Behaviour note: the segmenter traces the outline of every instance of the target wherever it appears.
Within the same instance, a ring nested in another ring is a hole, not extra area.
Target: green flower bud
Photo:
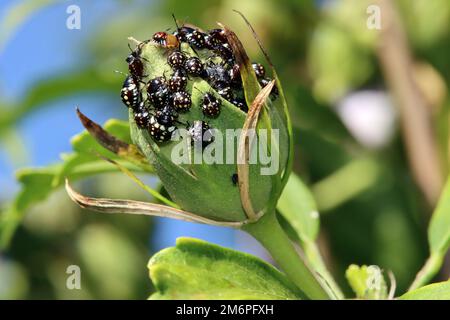
[[[258,79],[239,40],[232,32],[226,29],[227,39],[233,51],[234,60],[239,67],[243,90],[233,89],[232,94],[246,102],[250,109],[248,113],[238,108],[231,97],[222,98],[216,82],[221,80],[220,75],[215,75],[213,71],[205,72],[199,76],[189,75],[185,91],[191,99],[191,105],[187,112],[179,112],[178,119],[172,123],[179,129],[172,135],[172,140],[160,142],[159,134],[160,124],[150,121],[149,127],[136,124],[135,111],[130,109],[129,118],[133,141],[152,164],[163,185],[173,200],[184,210],[205,218],[220,222],[248,222],[255,221],[266,212],[273,211],[289,171],[290,146],[288,117],[280,88],[274,87],[262,92]],[[178,49],[150,41],[137,44],[144,67],[144,75],[140,80],[140,91],[146,101],[148,83],[154,78],[163,77],[168,81],[174,72],[173,68],[168,62],[168,55]],[[198,57],[205,68],[216,65],[221,66],[229,72],[235,66],[221,58],[215,50],[192,48],[187,42],[182,42],[180,49],[187,57]],[[217,117],[207,117],[202,111],[205,94],[210,94],[219,100],[220,112]],[[196,136],[192,126],[202,127],[200,121],[206,122],[211,129],[210,133],[214,136],[212,143],[192,143]],[[250,138],[246,141],[251,142],[248,150],[239,146],[239,140],[244,141],[242,133],[251,138],[255,132],[254,139]],[[156,115],[154,105],[149,102],[147,109],[151,115]],[[256,125],[257,131],[251,130]],[[163,129],[168,130],[167,124]]]

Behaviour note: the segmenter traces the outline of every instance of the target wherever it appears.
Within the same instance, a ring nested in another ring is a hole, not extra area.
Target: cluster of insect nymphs
[[[243,95],[242,83],[239,68],[223,29],[215,29],[205,32],[193,27],[184,25],[181,27],[177,27],[174,33],[158,32],[153,35],[152,39],[142,43],[130,53],[126,60],[129,68],[129,74],[124,82],[121,92],[121,98],[125,105],[133,110],[136,124],[143,129],[147,129],[152,138],[159,143],[170,140],[173,132],[177,129],[176,124],[181,124],[178,120],[178,114],[188,112],[191,107],[191,95],[185,90],[190,77],[199,77],[208,82],[215,91],[203,93],[201,108],[205,118],[216,118],[220,115],[222,102],[219,96],[228,101],[244,112],[249,111]],[[141,55],[142,45],[150,41],[167,49],[167,62],[173,71],[169,78],[164,75],[151,79],[147,83],[143,82],[144,74],[144,59]],[[192,142],[199,141],[205,146],[213,140],[205,132],[211,129],[208,123],[202,119],[186,125]],[[207,49],[213,58],[219,57],[220,63],[214,63],[213,59],[209,59],[204,64],[197,56],[189,56],[181,50],[181,43],[187,43],[196,52]],[[271,80],[265,77],[265,69],[261,64],[253,63],[253,68],[262,87],[268,84]],[[272,93],[272,98],[276,97],[278,93],[275,87]]]

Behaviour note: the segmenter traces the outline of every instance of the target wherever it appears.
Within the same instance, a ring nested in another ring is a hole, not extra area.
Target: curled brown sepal
[[[79,118],[83,126],[89,133],[101,146],[119,156],[127,159],[139,165],[144,165],[148,166],[148,162],[135,145],[129,144],[117,138],[110,134],[105,130],[98,124],[90,119],[85,115],[77,107],[76,111]]]
[[[254,130],[258,124],[259,115],[266,100],[268,98],[275,83],[275,80],[271,80],[259,93],[254,100],[250,108],[243,127],[239,140],[237,156],[238,185],[240,192],[241,202],[248,219],[251,221],[256,221],[264,213],[256,213],[251,202],[249,187],[249,159],[250,149],[255,135],[248,134],[249,130]]]
[[[289,154],[288,161],[286,166],[286,170],[283,175],[282,180],[282,190],[286,184],[292,170],[292,165],[294,158],[293,132],[292,128],[292,124],[289,113],[286,98],[279,77],[267,51],[264,47],[261,40],[253,27],[250,22],[243,13],[237,10],[232,10],[235,12],[242,18],[251,31],[253,36],[270,67],[274,78],[276,80],[276,84],[282,103],[284,109],[284,113],[287,123],[287,127],[289,139]]]
[[[225,31],[225,35],[234,55],[236,62],[239,66],[242,81],[244,89],[245,98],[249,106],[259,93],[260,87],[249,58],[244,48],[242,43],[234,32],[226,26],[220,23],[217,24]]]
[[[96,198],[85,196],[75,191],[70,185],[68,179],[66,179],[65,186],[67,193],[72,200],[81,207],[91,210],[103,213],[119,213],[164,217],[190,222],[193,222],[218,226],[238,228],[242,227],[247,222],[227,222],[217,221],[202,217],[189,212],[163,205],[139,201],[118,199]]]

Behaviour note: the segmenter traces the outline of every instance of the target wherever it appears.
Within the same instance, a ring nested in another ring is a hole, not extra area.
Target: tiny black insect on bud
[[[180,51],[174,51],[168,55],[168,63],[172,68],[176,69],[183,68],[185,63],[187,59],[185,54]]]
[[[259,85],[260,83],[261,87],[264,87],[268,85],[272,79],[266,78],[264,78],[259,80]],[[275,84],[271,90],[271,94],[272,98],[276,98],[277,97],[279,93],[278,89]]]
[[[121,98],[124,104],[128,107],[133,109],[137,109],[139,105],[140,95],[139,89],[136,83],[136,82],[132,76],[127,76],[127,77],[124,82],[121,91]]]
[[[187,83],[187,75],[184,69],[176,69],[171,77],[168,81],[168,87],[171,92],[183,91],[186,87]]]
[[[241,88],[242,86],[242,81],[240,75],[240,68],[238,64],[235,64],[230,68],[229,73],[230,81],[230,85],[235,88]]]
[[[172,136],[172,134],[176,129],[176,127],[172,125],[169,126],[159,123],[155,116],[151,116],[149,122],[148,130],[150,135],[155,141],[160,142],[164,142],[170,140]]]
[[[225,33],[226,32],[222,29],[214,29],[210,30],[206,38],[206,44],[209,49],[213,49],[220,45],[227,44],[228,42]]]
[[[241,110],[246,113],[248,112],[248,107],[246,103],[245,99],[241,98],[235,98],[229,101]]]
[[[165,79],[162,77],[157,77],[150,80],[147,85],[147,90],[149,94],[154,93],[161,89],[165,86]]]
[[[173,125],[176,120],[178,116],[178,115],[175,111],[170,105],[165,105],[161,110],[157,110],[155,114],[155,117],[158,122],[158,123],[162,124],[166,126],[170,126]]]
[[[147,128],[149,123],[150,117],[150,115],[144,104],[144,102],[141,102],[139,105],[138,109],[135,111],[134,116],[135,121],[138,127],[143,128]]]
[[[258,78],[264,78],[265,76],[265,70],[264,66],[258,63],[252,63],[252,66],[255,73]]]
[[[193,75],[194,76],[202,76],[204,72],[204,68],[203,64],[199,58],[195,57],[191,57],[187,59],[185,63],[185,68],[189,74]]]
[[[211,118],[215,118],[220,114],[221,108],[221,103],[220,99],[217,99],[213,94],[207,93],[203,96],[202,103],[202,111],[204,115]]]
[[[144,76],[144,64],[137,51],[132,51],[130,54],[126,59],[126,61],[128,64],[129,71],[132,76],[137,80]]]
[[[148,97],[151,103],[157,108],[161,108],[166,104],[168,97],[168,89],[166,85],[165,80],[163,77],[156,77],[148,82],[147,87],[147,89]]]
[[[191,106],[191,99],[190,94],[184,91],[174,92],[171,98],[172,105],[176,110],[181,112],[185,112],[189,110]]]
[[[227,43],[215,47],[213,50],[216,54],[222,58],[226,64],[231,65],[233,65],[235,60],[234,57],[233,52],[229,44]]]
[[[178,27],[177,25],[177,31],[173,34],[175,35],[181,40],[179,41],[187,42],[188,40],[188,36],[196,29],[186,26],[182,25],[184,26]],[[176,24],[176,19],[175,22]]]
[[[235,173],[231,176],[231,179],[234,186],[235,184],[235,187],[238,183],[238,175],[239,174]]]
[[[223,98],[229,101],[233,99],[233,93],[231,87],[226,84],[222,83],[219,83],[214,86],[214,87],[219,95]]]
[[[195,48],[200,49],[206,48],[205,47],[206,43],[205,38],[206,34],[203,33],[198,30],[194,29],[192,31],[187,33],[186,35],[186,39],[189,44]]]
[[[207,66],[204,73],[208,82],[212,83],[213,85],[220,84],[223,86],[230,86],[231,82],[230,72],[222,65],[220,64],[214,64],[212,63],[208,65]]]

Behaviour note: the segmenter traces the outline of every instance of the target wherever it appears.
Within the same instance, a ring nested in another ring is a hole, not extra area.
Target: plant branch
[[[412,173],[418,185],[430,205],[434,206],[438,199],[443,183],[437,148],[432,126],[431,109],[428,105],[413,76],[413,63],[407,38],[394,4],[392,0],[379,0],[378,2],[381,8],[383,29],[381,31],[377,51],[378,58],[387,84],[395,99],[400,112],[403,136]]]

